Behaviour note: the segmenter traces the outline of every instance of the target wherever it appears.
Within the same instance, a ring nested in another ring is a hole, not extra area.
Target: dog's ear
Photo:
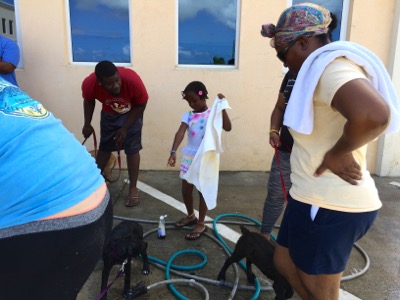
[[[242,234],[249,233],[250,231],[245,227],[243,226],[245,225],[241,225],[240,227]]]

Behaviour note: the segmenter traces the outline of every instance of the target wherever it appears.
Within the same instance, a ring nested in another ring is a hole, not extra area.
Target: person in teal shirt
[[[0,299],[62,299],[69,300],[76,299],[78,293],[92,272],[102,254],[103,245],[112,229],[112,202],[104,180],[94,160],[87,151],[50,111],[16,86],[0,78],[0,161],[2,168],[0,174],[0,246],[1,252]]]

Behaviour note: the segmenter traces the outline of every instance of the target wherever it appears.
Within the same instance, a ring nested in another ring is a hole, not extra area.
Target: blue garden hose
[[[149,260],[150,260],[166,267],[168,266],[168,264],[172,258],[175,259],[177,255],[180,255],[188,253],[193,253],[197,254],[203,258],[203,262],[199,264],[191,266],[183,266],[175,265],[171,263],[168,267],[177,270],[190,271],[199,269],[205,266],[207,262],[207,258],[206,257],[202,252],[196,250],[192,250],[188,249],[190,250],[182,250],[178,252],[177,252],[170,258],[168,262],[161,260],[151,256],[148,256]]]
[[[170,257],[167,263],[161,260],[154,257],[148,256],[149,260],[157,263],[163,266],[166,266],[166,279],[169,280],[170,278],[170,269],[181,270],[189,271],[199,269],[205,266],[207,262],[207,257],[201,252],[196,250],[192,250],[182,250],[177,252]],[[261,225],[260,222],[250,217],[238,214],[224,214],[217,216],[214,220],[213,225],[213,229],[216,237],[227,250],[231,254],[233,252],[220,235],[216,227],[218,220],[225,217],[229,217],[242,218],[251,221],[259,226]],[[196,265],[190,266],[181,266],[172,264],[172,262],[175,258],[179,256],[187,253],[196,254],[203,258],[202,262]],[[260,294],[261,286],[259,280],[255,277],[255,292],[250,300],[257,300]],[[168,284],[168,287],[175,296],[180,300],[190,300],[182,295],[172,284]],[[240,261],[239,264],[243,270],[247,269],[244,263]]]
[[[201,252],[197,250],[193,250],[189,249],[190,250],[182,250],[177,252],[170,257],[167,263],[159,259],[149,256],[149,260],[156,262],[166,267],[166,279],[170,281],[170,269],[172,268],[178,270],[190,271],[199,269],[203,267],[207,264],[207,258],[204,253]],[[175,258],[184,254],[195,254],[200,256],[203,260],[202,262],[196,265],[190,266],[185,266],[173,265],[172,262]],[[171,291],[178,299],[183,300],[189,300],[189,299],[183,296],[173,285],[174,284],[168,284],[168,287]]]
[[[177,252],[170,257],[167,263],[164,261],[148,255],[149,260],[159,264],[166,267],[166,279],[169,280],[170,278],[170,269],[179,270],[189,271],[199,269],[205,266],[207,262],[207,257],[201,252],[196,250],[187,250],[182,250]],[[245,219],[250,221],[254,223],[259,226],[262,224],[257,220],[250,217],[239,214],[221,214],[214,219],[213,224],[213,228],[215,235],[218,240],[225,248],[231,255],[233,252],[220,235],[216,227],[218,220],[225,217],[232,217]],[[202,262],[196,265],[190,266],[181,266],[172,264],[172,262],[175,258],[179,256],[188,253],[197,254],[203,258]],[[261,286],[258,278],[255,278],[255,292],[250,300],[254,300],[258,299],[261,290]],[[174,295],[176,297],[180,300],[190,300],[182,295],[172,284],[168,284],[168,287]],[[243,270],[247,269],[244,263],[240,260],[239,264]],[[276,238],[272,235],[271,233],[272,238]]]

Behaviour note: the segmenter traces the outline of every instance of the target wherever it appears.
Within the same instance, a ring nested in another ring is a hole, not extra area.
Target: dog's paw
[[[247,278],[248,282],[253,284],[254,282],[255,284],[255,280],[256,276],[252,273],[248,274],[247,273]]]
[[[225,274],[219,274],[217,278],[218,282],[219,280],[219,285],[224,286],[226,281],[225,276]]]
[[[127,299],[128,293],[130,293],[130,289],[124,289],[122,293],[122,295],[125,299],[126,297]]]
[[[223,279],[217,279],[219,280],[219,284],[220,286],[224,286],[226,282],[225,278]]]
[[[292,289],[290,286],[290,288],[286,290],[285,295],[285,299],[289,299],[293,297],[294,293],[293,287]]]
[[[150,274],[150,270],[146,269],[143,269],[142,272],[142,274],[147,275],[149,275]]]

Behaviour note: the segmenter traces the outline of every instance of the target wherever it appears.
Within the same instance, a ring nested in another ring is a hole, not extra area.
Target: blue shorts
[[[100,124],[101,132],[101,137],[100,141],[99,150],[110,152],[117,151],[118,149],[114,139],[117,130],[121,128],[125,123],[129,113],[121,114],[113,114],[101,111],[101,120]],[[127,137],[122,148],[127,155],[138,153],[142,148],[141,140],[142,124],[142,119],[140,118],[129,128],[128,132]]]
[[[289,249],[290,256],[297,268],[309,275],[332,274],[336,274],[344,271],[354,244],[359,239],[364,236],[376,218],[378,211],[359,213],[349,213],[320,208],[319,209],[313,221],[310,216],[311,205],[294,200],[289,194],[288,197],[288,204],[282,220],[277,240],[278,244]]]

